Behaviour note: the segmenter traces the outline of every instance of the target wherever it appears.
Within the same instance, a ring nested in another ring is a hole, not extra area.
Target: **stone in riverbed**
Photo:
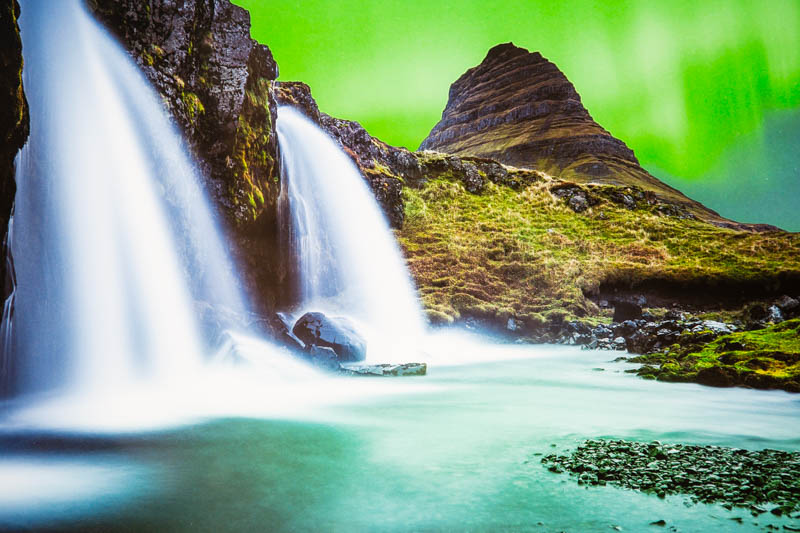
[[[366,343],[364,339],[350,320],[344,317],[329,317],[319,312],[310,312],[303,315],[294,325],[292,333],[308,347],[314,346],[331,348],[336,354],[339,362],[354,362],[363,361],[366,356]]]
[[[406,364],[381,364],[371,365],[349,364],[342,366],[342,372],[349,375],[370,376],[426,376],[427,368],[427,363],[408,363]]]
[[[341,369],[336,352],[332,348],[319,346],[314,345],[307,351],[312,363],[316,366],[325,370],[334,371],[338,371]]]

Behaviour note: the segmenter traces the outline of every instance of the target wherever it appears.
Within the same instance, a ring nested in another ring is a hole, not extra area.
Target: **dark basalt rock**
[[[269,313],[267,320],[267,328],[273,338],[279,343],[294,353],[297,354],[303,353],[306,347],[304,343],[297,338],[291,330],[292,325],[289,317],[283,313]]]
[[[27,139],[29,131],[28,107],[22,85],[22,46],[17,21],[20,11],[20,6],[16,0],[0,0],[0,236],[5,237],[16,190],[14,167],[14,158]],[[3,300],[10,293],[14,267],[6,264],[6,255],[3,249],[0,259],[0,280],[4,280]]]
[[[344,317],[329,317],[319,312],[310,312],[303,315],[295,324],[292,330],[293,334],[304,343],[310,351],[313,346],[331,348],[336,354],[339,362],[352,362],[363,361],[366,356],[366,343],[364,339],[350,320]]]
[[[338,355],[331,347],[312,345],[308,351],[308,355],[313,365],[327,371],[337,372],[341,370]]]
[[[420,150],[433,150],[451,154],[489,158],[515,167],[537,169],[568,181],[634,187],[660,197],[662,205],[658,209],[669,215],[694,216],[722,225],[759,231],[769,229],[737,224],[727,220],[654,177],[641,167],[632,150],[594,121],[584,106],[576,89],[557,66],[537,53],[506,43],[491,48],[482,63],[468,70],[451,85],[447,104],[440,120],[420,146]],[[586,199],[577,196],[569,199],[569,204],[577,213],[585,210]],[[619,199],[633,210],[637,201],[629,196]]]
[[[268,308],[286,297],[281,291],[287,274],[278,246],[277,200],[279,195],[279,157],[275,129],[276,105],[272,92],[273,80],[278,76],[278,68],[268,48],[249,37],[250,13],[226,0],[150,0],[89,0],[89,6],[99,20],[117,36],[161,96],[165,105],[194,152],[212,195],[224,216],[239,249],[238,262],[246,267],[248,291]]]
[[[642,308],[638,304],[622,301],[613,302],[614,306],[614,310],[613,321],[618,323],[632,320],[636,320],[642,317]]]

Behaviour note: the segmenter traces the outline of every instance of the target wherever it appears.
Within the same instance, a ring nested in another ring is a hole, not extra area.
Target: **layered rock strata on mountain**
[[[248,289],[268,306],[280,300],[286,270],[274,244],[278,242],[277,203],[280,188],[277,137],[275,133],[276,103],[272,94],[272,86],[278,74],[278,68],[268,47],[251,40],[249,13],[225,0],[152,0],[146,3],[135,0],[89,0],[90,9],[120,40],[161,95],[166,106],[189,143],[208,182],[207,186],[225,218],[239,249],[238,260],[245,267]]]
[[[28,107],[23,89],[22,74],[23,59],[21,39],[17,22],[20,12],[20,6],[16,0],[0,0],[0,235],[5,237],[13,205],[16,188],[14,170],[14,160],[18,151],[26,141],[29,131]],[[7,262],[4,250],[0,259],[0,280],[5,280],[4,296],[10,292],[10,279],[7,274],[13,275],[13,271]]]
[[[684,207],[700,218],[722,224],[730,222],[654,177],[641,167],[632,150],[623,142],[613,136],[592,119],[575,88],[557,66],[538,53],[507,43],[491,48],[483,62],[465,72],[450,88],[448,102],[439,121],[419,149],[489,158],[516,167],[537,169],[559,178],[580,183],[595,183],[636,187],[656,193],[664,199]]]

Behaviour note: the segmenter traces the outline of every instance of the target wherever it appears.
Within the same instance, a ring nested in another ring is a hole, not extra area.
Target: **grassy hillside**
[[[776,231],[757,233],[718,227],[700,220],[635,188],[569,184],[538,172],[509,169],[512,176],[519,176],[516,187],[489,182],[479,194],[468,193],[457,173],[441,173],[416,188],[404,188],[405,223],[398,235],[432,321],[448,323],[471,316],[492,320],[501,325],[512,316],[530,328],[566,318],[602,319],[604,312],[590,299],[605,285],[632,287],[654,285],[688,290],[743,286],[763,288],[766,293],[797,282],[800,271],[800,235]]]

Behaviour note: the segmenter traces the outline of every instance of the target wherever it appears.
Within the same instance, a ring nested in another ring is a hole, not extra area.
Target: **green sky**
[[[769,203],[778,190],[793,191],[800,206],[800,154],[775,160],[775,147],[768,143],[777,139],[784,148],[800,153],[800,63],[800,0],[606,0],[514,1],[454,0],[443,2],[408,0],[357,1],[353,0],[233,0],[251,12],[253,37],[270,46],[279,64],[282,80],[300,80],[309,84],[322,109],[332,115],[359,121],[374,135],[392,144],[415,149],[441,116],[450,84],[467,69],[479,63],[492,45],[508,41],[541,53],[557,64],[574,83],[595,120],[633,148],[643,165],[655,174],[729,216],[748,221],[766,221],[800,231],[800,207],[777,208]],[[726,190],[757,186],[766,192],[756,201],[735,200]]]

